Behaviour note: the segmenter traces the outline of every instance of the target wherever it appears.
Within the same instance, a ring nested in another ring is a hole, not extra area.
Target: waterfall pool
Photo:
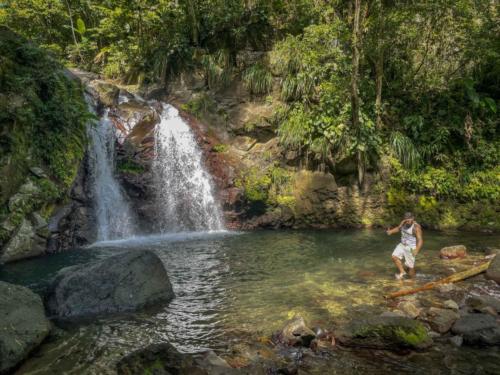
[[[225,358],[280,328],[286,319],[300,313],[310,326],[335,328],[353,319],[362,319],[389,310],[389,303],[382,297],[385,293],[399,289],[404,284],[394,279],[395,268],[389,256],[399,240],[398,236],[386,236],[382,230],[310,231],[201,232],[169,234],[103,242],[85,248],[0,266],[0,280],[24,285],[42,293],[51,277],[61,268],[102,258],[121,251],[146,248],[156,251],[165,263],[177,297],[162,309],[124,316],[96,319],[89,323],[69,326],[55,332],[16,373],[23,374],[98,374],[114,373],[115,361],[134,350],[156,342],[171,341],[179,350],[191,352],[212,349]],[[429,351],[403,357],[371,351],[338,350],[333,357],[320,360],[304,370],[304,374],[336,373],[341,374],[354,374],[366,371],[373,373],[500,373],[500,348],[479,349],[447,347],[446,353],[436,345]],[[466,268],[484,257],[483,248],[500,245],[500,235],[461,233],[442,233],[426,231],[424,248],[417,260],[417,285]],[[458,261],[446,261],[438,258],[440,247],[464,243],[470,250],[468,258]],[[500,296],[500,288],[479,277],[474,287],[477,292]]]

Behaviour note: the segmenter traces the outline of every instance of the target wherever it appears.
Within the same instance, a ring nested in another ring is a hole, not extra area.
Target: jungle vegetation
[[[235,79],[242,79],[252,94],[263,99],[270,92],[275,81],[279,83],[281,104],[277,131],[283,145],[298,152],[304,159],[315,165],[323,165],[333,171],[338,163],[350,159],[357,165],[357,179],[362,183],[367,170],[376,168],[383,155],[391,155],[393,185],[406,191],[462,201],[500,199],[500,171],[499,107],[500,93],[500,41],[499,2],[492,0],[135,0],[1,0],[0,5],[0,22],[33,41],[67,65],[77,66],[128,83],[166,82],[182,72],[198,69],[204,72],[207,86],[212,89],[226,85]],[[236,72],[237,55],[244,50],[265,51],[264,59],[241,73]]]

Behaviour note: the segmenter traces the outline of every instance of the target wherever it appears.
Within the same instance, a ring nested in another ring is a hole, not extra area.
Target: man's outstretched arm
[[[398,233],[405,222],[405,220],[403,220],[398,226],[391,229],[392,228],[388,228],[386,231],[387,234],[390,235],[397,233]]]

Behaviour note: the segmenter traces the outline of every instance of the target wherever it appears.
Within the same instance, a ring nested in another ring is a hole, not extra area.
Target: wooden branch
[[[445,278],[432,282],[427,283],[422,286],[417,288],[398,291],[384,296],[386,298],[394,298],[398,297],[417,293],[423,291],[432,289],[439,285],[457,282],[477,275],[487,270],[491,262],[491,260],[480,265],[461,272],[456,273],[449,276]]]

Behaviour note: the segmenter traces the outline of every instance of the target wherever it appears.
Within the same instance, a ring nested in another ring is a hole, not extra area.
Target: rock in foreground
[[[170,343],[162,343],[151,345],[143,349],[138,350],[128,355],[118,362],[117,367],[117,375],[124,375],[147,374],[168,375],[181,374],[204,375],[255,374],[266,374],[264,370],[253,367],[252,369],[233,369],[222,359],[210,351],[203,353],[190,354],[178,352]]]
[[[455,334],[462,335],[465,343],[472,345],[500,345],[500,324],[497,320],[497,318],[487,314],[477,313],[479,314],[469,314],[464,316],[457,320],[453,326],[452,331]]]
[[[363,347],[368,348],[396,350],[394,351],[409,349],[425,349],[431,345],[432,341],[425,327],[420,322],[406,317],[386,316],[376,318],[368,322],[356,322],[351,325],[346,332],[342,333],[340,339],[341,343],[347,346]]]
[[[29,353],[41,343],[49,333],[51,326],[47,318],[45,317],[43,305],[40,297],[28,289],[24,287],[3,282],[0,281],[0,373],[5,373],[13,368],[28,356]]]
[[[466,247],[463,245],[458,245],[454,246],[451,246],[442,248],[440,251],[440,257],[444,259],[450,259],[463,258],[467,255],[466,251]]]
[[[144,250],[124,252],[94,263],[64,268],[57,274],[49,290],[46,300],[46,307],[50,314],[60,318],[73,318],[99,314],[135,311],[147,306],[170,301],[174,295],[166,270],[162,262],[154,252]]]

